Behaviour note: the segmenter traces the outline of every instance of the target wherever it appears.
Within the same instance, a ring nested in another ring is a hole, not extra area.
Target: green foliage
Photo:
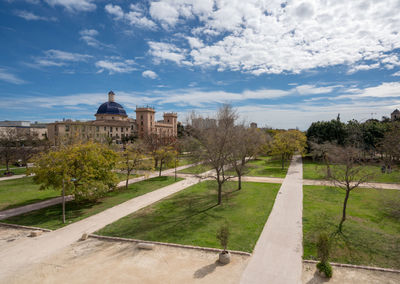
[[[331,265],[327,262],[319,262],[316,266],[319,271],[319,272],[324,273],[327,278],[331,278],[333,274],[333,271]]]
[[[330,121],[323,121],[313,122],[306,132],[307,140],[312,141],[316,143],[321,144],[325,142],[335,142],[340,145],[344,145],[347,135],[345,124],[338,119],[334,119]]]
[[[34,179],[35,182],[41,184],[41,189],[52,188],[61,190],[64,182],[66,194],[73,194],[77,200],[93,200],[103,195],[116,185],[118,181],[116,174],[112,171],[115,167],[117,159],[117,154],[113,151],[104,145],[91,142],[86,143],[66,146],[58,150],[54,150],[47,153],[43,153],[34,160],[34,167],[29,170],[35,174]]]
[[[320,261],[324,263],[328,261],[330,253],[330,246],[331,246],[329,237],[327,233],[325,232],[321,232],[319,235],[317,243],[317,254]]]
[[[271,147],[271,154],[276,155],[281,157],[282,169],[284,169],[284,164],[285,160],[289,160],[294,153],[304,154],[305,150],[307,139],[304,133],[298,130],[289,130],[287,131],[281,131],[276,134],[273,139]]]
[[[226,223],[222,225],[221,226],[218,232],[217,233],[217,238],[220,242],[220,244],[225,252],[228,244],[230,231],[229,233],[229,227],[227,223]]]

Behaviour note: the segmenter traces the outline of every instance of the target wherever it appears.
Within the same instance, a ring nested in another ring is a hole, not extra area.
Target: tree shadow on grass
[[[205,266],[195,271],[194,276],[194,278],[198,279],[203,278],[209,274],[213,273],[218,266],[223,266],[223,264],[221,264],[218,260],[213,263]]]

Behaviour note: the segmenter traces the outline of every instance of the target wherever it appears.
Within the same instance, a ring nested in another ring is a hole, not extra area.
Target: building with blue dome
[[[177,113],[163,113],[163,120],[155,121],[155,109],[149,106],[136,108],[136,119],[129,118],[123,106],[115,101],[115,95],[113,91],[108,92],[108,100],[99,106],[95,115],[96,120],[90,121],[79,121],[65,120],[58,122],[48,124],[47,128],[49,140],[55,145],[72,140],[93,140],[101,142],[112,142],[120,144],[130,140],[134,137],[144,138],[149,135],[154,134],[165,137],[177,136]]]

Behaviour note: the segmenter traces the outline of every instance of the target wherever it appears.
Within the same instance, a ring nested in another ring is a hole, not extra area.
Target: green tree
[[[34,159],[34,166],[30,171],[35,174],[34,179],[36,183],[41,184],[40,189],[53,188],[62,191],[63,222],[65,223],[65,195],[70,194],[74,195],[76,200],[94,200],[103,195],[115,186],[118,180],[116,174],[112,171],[115,167],[117,159],[117,154],[113,151],[104,145],[90,142],[84,144],[70,145],[61,147],[60,149],[41,154]]]
[[[119,161],[117,165],[117,168],[122,170],[126,172],[126,189],[128,189],[129,181],[130,176],[133,171],[142,168],[150,169],[153,167],[147,163],[151,160],[146,159],[144,147],[141,143],[130,144],[126,145],[124,151],[119,153]]]
[[[307,143],[307,139],[304,133],[298,130],[290,130],[284,131],[279,132],[274,136],[271,147],[271,153],[274,155],[280,156],[281,158],[282,169],[284,169],[285,161],[290,159],[296,152],[300,154],[304,154]]]
[[[159,164],[159,176],[161,176],[163,166],[165,165],[169,167],[173,166],[175,163],[175,158],[177,155],[176,150],[171,146],[163,146],[155,151],[155,153],[154,157],[158,160]]]

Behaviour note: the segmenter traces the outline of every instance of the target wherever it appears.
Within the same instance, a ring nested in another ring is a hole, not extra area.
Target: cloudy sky
[[[340,113],[342,120],[388,117],[395,108],[400,108],[400,0],[306,0],[302,1],[252,0],[164,0],[157,1],[96,0],[0,0],[0,120],[55,121],[63,118],[82,119],[93,119],[99,104],[107,100],[108,90],[116,92],[116,100],[125,107],[129,115],[134,117],[135,105],[152,105],[160,114],[165,111],[177,111],[182,120],[187,112],[194,110],[200,113],[210,113],[222,103],[232,103],[246,121],[255,121],[261,126],[307,129],[312,121],[333,119]]]

